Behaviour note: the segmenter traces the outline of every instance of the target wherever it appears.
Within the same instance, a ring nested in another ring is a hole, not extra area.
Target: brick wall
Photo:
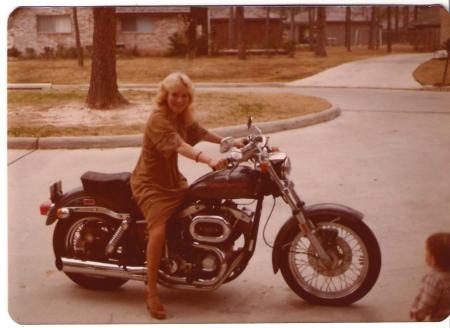
[[[44,47],[49,47],[55,49],[60,45],[68,48],[76,46],[75,35],[72,13],[72,8],[51,7],[27,8],[23,7],[17,9],[10,18],[10,23],[8,27],[8,48],[14,47],[24,54],[26,48],[32,48],[39,54],[44,52]],[[37,31],[37,15],[69,15],[71,19],[71,32],[67,33],[46,33]],[[77,11],[80,33],[80,39],[82,46],[92,45],[92,38],[93,24],[92,9],[88,8],[78,8]]]
[[[183,18],[182,14],[172,14],[167,16],[159,15],[151,15],[152,19],[152,25],[153,27],[151,32],[144,33],[130,32],[121,32],[121,18],[118,19],[118,28],[117,43],[124,46],[127,49],[137,49],[139,54],[146,55],[163,55],[167,53],[170,47],[170,42],[169,37],[179,31],[184,31],[187,27],[187,21]]]
[[[56,50],[58,45],[68,48],[76,46],[74,25],[72,11],[72,7],[20,7],[11,14],[8,24],[8,48],[14,47],[24,55],[27,48],[33,48],[37,54],[43,53],[46,46]],[[169,14],[165,15],[157,14],[152,16],[154,29],[148,33],[121,32],[120,14],[118,21],[117,43],[122,45],[127,49],[133,49],[136,47],[140,54],[155,55],[165,54],[169,50],[170,44],[169,37],[174,33],[185,29],[186,21],[181,14]],[[37,15],[69,15],[71,19],[71,32],[67,33],[46,33],[37,31]],[[83,47],[92,46],[93,22],[93,17],[92,8],[78,8],[77,12],[80,34],[81,43]]]

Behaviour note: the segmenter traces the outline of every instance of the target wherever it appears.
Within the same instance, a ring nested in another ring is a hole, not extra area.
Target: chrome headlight
[[[282,164],[281,169],[281,178],[283,179],[287,179],[289,176],[291,172],[291,162],[288,156],[286,156],[286,158]]]
[[[287,179],[290,174],[291,170],[291,163],[289,157],[284,153],[279,152],[269,153],[269,159],[271,162],[280,179]]]

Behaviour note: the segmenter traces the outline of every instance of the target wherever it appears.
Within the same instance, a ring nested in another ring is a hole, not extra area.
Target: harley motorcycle
[[[255,250],[263,203],[265,196],[279,197],[292,208],[292,213],[278,233],[273,246],[272,261],[273,273],[280,271],[287,284],[299,296],[310,303],[326,305],[347,305],[359,300],[370,291],[378,277],[381,265],[380,249],[374,234],[362,220],[364,214],[345,206],[331,203],[306,206],[294,189],[294,184],[289,178],[291,163],[287,155],[271,148],[268,143],[269,137],[265,137],[249,117],[247,144],[241,149],[232,147],[233,141],[231,137],[223,139],[220,152],[229,152],[227,169],[211,172],[201,177],[190,185],[184,203],[168,222],[166,242],[159,271],[159,284],[171,288],[210,291],[237,278],[245,269]],[[47,216],[46,225],[57,222],[52,239],[57,268],[80,286],[91,289],[106,290],[118,288],[129,280],[146,281],[146,221],[133,200],[129,184],[130,173],[105,174],[88,171],[80,177],[83,186],[63,193],[60,180],[50,187],[50,201],[41,205],[41,214]]]

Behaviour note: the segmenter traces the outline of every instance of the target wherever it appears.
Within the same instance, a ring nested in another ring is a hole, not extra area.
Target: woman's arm
[[[204,135],[203,140],[209,142],[213,143],[220,144],[222,137],[212,132],[208,131],[206,131],[208,132]]]
[[[180,154],[188,158],[196,161],[197,162],[203,163],[208,165],[212,168],[216,170],[226,168],[227,163],[225,159],[222,159],[216,160],[208,156],[201,151],[198,151],[194,148],[185,142],[182,142],[180,146],[178,147],[176,151]]]
[[[204,141],[208,141],[208,142],[220,144],[223,137],[209,131],[207,131],[207,132],[203,138]],[[236,138],[234,141],[234,145],[235,147],[242,148],[244,145],[244,139],[246,138]]]

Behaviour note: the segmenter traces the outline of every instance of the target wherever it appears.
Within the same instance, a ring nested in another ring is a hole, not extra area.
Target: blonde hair
[[[194,120],[194,110],[193,106],[194,96],[194,87],[193,83],[189,77],[185,74],[181,72],[175,72],[168,75],[159,85],[158,91],[154,99],[155,111],[170,111],[168,104],[168,97],[170,89],[181,84],[187,88],[189,97],[189,102],[187,107],[180,115],[182,121],[185,126],[189,126]]]

